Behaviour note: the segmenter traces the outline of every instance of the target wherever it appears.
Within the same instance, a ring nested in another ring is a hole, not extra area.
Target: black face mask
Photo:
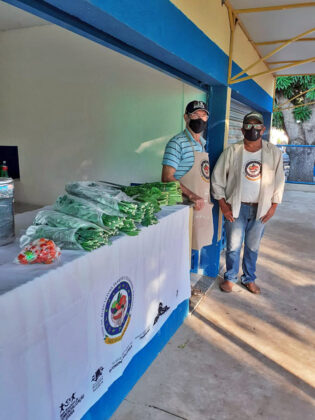
[[[258,130],[256,129],[252,128],[249,130],[243,130],[245,131],[244,135],[245,139],[249,140],[250,141],[254,141],[258,140],[261,136],[260,131],[262,130]]]
[[[203,119],[193,119],[195,120],[190,120],[189,125],[190,129],[195,133],[198,134],[205,130],[207,123],[208,122],[201,120]]]

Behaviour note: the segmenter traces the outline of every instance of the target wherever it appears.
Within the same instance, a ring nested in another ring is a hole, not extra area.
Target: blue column
[[[262,112],[262,114],[264,118],[264,124],[266,128],[266,130],[263,136],[264,141],[265,140],[269,140],[271,125],[271,121],[272,113],[270,112]]]
[[[209,92],[209,109],[210,113],[207,134],[207,150],[209,154],[209,158],[211,170],[212,171],[216,162],[224,148],[224,141],[226,126],[226,121],[229,117],[229,108],[227,111],[227,106],[230,102],[230,89],[225,86],[212,86]],[[219,207],[217,201],[214,201],[213,215],[214,227],[214,239],[212,244],[201,249],[200,267],[206,276],[216,277],[219,272],[219,268],[221,245],[221,240],[217,240],[218,235]]]

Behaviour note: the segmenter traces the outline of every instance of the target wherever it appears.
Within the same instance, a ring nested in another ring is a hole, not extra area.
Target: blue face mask
[[[207,123],[207,122],[199,118],[200,119],[194,119],[190,120],[189,125],[189,126],[194,133],[198,134],[204,131],[206,127]]]

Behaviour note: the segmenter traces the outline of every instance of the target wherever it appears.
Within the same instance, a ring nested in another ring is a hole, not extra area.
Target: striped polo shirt
[[[175,136],[167,143],[164,154],[162,165],[166,165],[171,166],[176,169],[174,176],[177,179],[179,179],[187,173],[192,167],[194,163],[194,155],[192,147],[185,133],[188,135],[194,147],[194,150],[198,152],[203,152],[206,142],[204,138],[200,137],[202,145],[194,140],[190,132],[186,128],[184,131]]]

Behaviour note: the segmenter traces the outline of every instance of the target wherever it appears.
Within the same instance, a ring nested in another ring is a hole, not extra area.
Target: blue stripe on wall
[[[95,41],[163,70],[171,74],[176,74],[189,82],[189,76],[193,79],[191,83],[195,85],[226,85],[228,62],[228,56],[181,12],[168,0],[134,0],[131,7],[130,0],[75,0],[48,0],[44,2],[40,0],[4,0],[41,16],[54,15],[49,20],[74,31],[82,34]],[[232,85],[237,99],[243,102],[250,102],[257,110],[272,112],[272,98],[258,85],[254,81],[251,80]],[[232,75],[243,70],[233,62]],[[84,22],[94,27],[94,31],[90,28],[84,28]],[[75,17],[81,21],[76,22],[68,20]],[[50,12],[47,8],[49,4],[53,6]],[[68,19],[62,11],[68,14]]]
[[[257,110],[262,112],[266,111],[268,112],[272,112],[273,106],[273,98],[269,95],[253,80],[250,80],[239,83],[236,83],[230,86],[232,89],[232,98],[237,100],[252,107]],[[232,70],[232,76],[238,74],[243,69],[234,62],[233,61]],[[242,77],[246,75],[247,76],[249,74],[245,73]]]
[[[96,402],[82,418],[82,420],[104,420],[109,419],[114,412],[128,393],[161,351],[183,322],[188,314],[189,308],[189,300],[185,300],[174,310],[158,332],[144,348],[134,356],[121,377],[112,384],[104,395]]]

